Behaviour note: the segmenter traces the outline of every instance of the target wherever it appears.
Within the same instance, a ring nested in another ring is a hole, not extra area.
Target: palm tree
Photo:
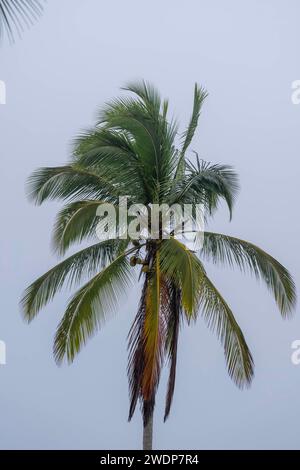
[[[210,329],[215,331],[223,346],[228,373],[238,387],[248,387],[253,377],[253,360],[243,334],[228,304],[207,275],[203,262],[207,260],[254,273],[257,278],[263,280],[274,297],[282,316],[286,319],[291,313],[296,302],[295,286],[289,273],[279,262],[257,246],[237,238],[217,233],[205,232],[203,246],[200,253],[195,253],[172,233],[169,238],[131,240],[130,237],[97,241],[61,262],[30,285],[23,296],[22,305],[25,318],[29,323],[67,282],[70,288],[85,279],[83,286],[71,298],[57,330],[54,343],[54,357],[59,365],[65,358],[71,362],[89,338],[101,327],[109,314],[114,311],[123,292],[133,280],[133,273],[138,270],[142,281],[141,296],[137,313],[128,336],[129,348],[128,372],[130,396],[129,419],[133,416],[137,403],[141,405],[144,431],[143,438],[143,449],[152,449],[153,413],[157,389],[164,360],[168,359],[169,371],[164,419],[168,418],[174,393],[178,340],[181,325],[197,319],[199,312]],[[109,202],[118,209],[119,196],[130,195],[127,203],[192,204],[201,203],[205,208],[207,218],[214,213],[222,199],[226,202],[231,216],[238,185],[237,175],[230,166],[208,163],[195,158],[191,161],[186,156],[197,126],[202,104],[207,95],[205,90],[195,85],[193,110],[187,130],[179,135],[176,121],[168,119],[168,101],[162,101],[157,91],[147,83],[132,83],[123,89],[135,95],[113,100],[100,111],[96,126],[80,135],[75,141],[71,159],[65,166],[41,168],[35,171],[29,179],[29,196],[38,205],[49,199],[61,199],[67,203],[58,214],[54,229],[53,244],[58,254],[63,255],[71,245],[94,237],[98,219],[95,209]]]
[[[43,9],[42,0],[0,0],[0,38],[6,33],[10,42],[13,42],[15,33],[20,36],[24,29],[24,27],[29,27],[37,18],[41,16]]]

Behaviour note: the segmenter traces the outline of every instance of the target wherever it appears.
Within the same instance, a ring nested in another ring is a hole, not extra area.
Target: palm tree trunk
[[[143,429],[143,450],[152,450],[153,434],[153,410],[147,422]]]

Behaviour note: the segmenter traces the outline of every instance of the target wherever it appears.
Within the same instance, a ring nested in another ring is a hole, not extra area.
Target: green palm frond
[[[98,124],[104,124],[105,127],[114,129],[118,131],[125,131],[131,135],[134,142],[136,153],[140,156],[145,173],[149,172],[149,180],[153,173],[153,163],[156,171],[159,170],[158,166],[160,154],[160,140],[155,130],[156,125],[149,116],[143,104],[132,98],[117,98],[100,111],[98,120]]]
[[[132,279],[132,270],[126,257],[127,253],[123,253],[116,258],[106,267],[99,273],[82,287],[72,298],[60,323],[57,330],[54,343],[54,356],[57,363],[61,363],[66,356],[69,363],[73,361],[75,356],[86,342],[102,325],[105,321],[107,316],[114,312],[121,297]]]
[[[173,178],[175,164],[174,160],[175,154],[174,141],[177,130],[176,122],[172,121],[169,123],[164,115],[160,113],[150,111],[148,102],[144,102],[133,98],[119,98],[108,104],[99,114],[98,124],[103,126],[107,129],[112,129],[118,132],[125,132],[130,134],[134,149],[139,158],[146,185],[150,190],[150,195],[151,199],[147,202],[153,202],[157,196],[157,191],[160,185],[164,185]]]
[[[80,198],[86,198],[101,199],[112,202],[117,201],[118,194],[118,189],[113,185],[108,176],[103,176],[95,171],[89,170],[73,165],[57,167],[46,167],[37,169],[28,179],[28,197],[38,205],[49,199],[53,199],[72,200]]]
[[[232,167],[225,165],[212,164],[204,161],[197,158],[197,166],[188,161],[187,165],[187,171],[186,176],[179,181],[174,190],[174,202],[193,203],[199,203],[203,204],[210,214],[217,208],[219,199],[224,199],[227,204],[231,218],[235,199],[239,188],[238,177]]]
[[[296,303],[296,294],[294,281],[288,271],[274,258],[260,248],[253,244],[237,238],[217,233],[205,232],[204,237],[204,242],[202,250],[202,254],[206,259],[211,260],[215,263],[221,263],[226,264],[232,267],[236,265],[243,271],[249,271],[254,274],[258,279],[262,279],[272,293],[283,316],[288,316],[292,311]]]
[[[37,0],[0,0],[0,40],[5,32],[10,42],[13,42],[16,33],[19,37],[24,30],[24,28],[30,27],[33,23],[36,20],[40,17],[43,11],[43,1]]]
[[[139,161],[139,158],[134,151],[133,143],[129,134],[123,131],[118,131],[101,127],[97,127],[82,132],[73,142],[73,155],[74,161],[87,166],[98,166],[103,163],[107,163],[113,165],[118,163],[122,165],[124,160],[130,165],[132,165]]]
[[[168,100],[161,101],[160,95],[156,88],[150,84],[143,81],[142,82],[130,83],[122,89],[135,93],[141,100],[143,106],[147,112],[147,118],[151,120],[151,123],[155,133],[159,138],[159,145],[155,156],[156,162],[153,161],[153,165],[158,161],[160,169],[158,167],[160,177],[159,182],[160,185],[168,183],[172,177],[176,168],[178,159],[177,156],[177,151],[174,146],[175,138],[178,132],[178,122],[173,117],[170,121],[167,116],[168,108]]]
[[[150,196],[143,169],[143,165],[140,157],[136,152],[133,141],[130,136],[124,132],[100,127],[100,128],[89,130],[81,134],[74,142],[74,152],[73,156],[74,160],[79,166],[89,170],[101,172],[102,175],[108,175],[111,182],[121,189],[122,188],[123,194],[130,194],[135,196],[138,202],[145,202],[145,196]],[[131,193],[134,187],[134,194]],[[122,179],[119,178],[122,174]]]
[[[102,240],[102,235],[96,232],[99,226],[104,233],[110,223],[115,229],[116,240],[119,240],[119,234],[123,234],[120,240],[124,240],[124,235],[127,228],[126,220],[121,219],[121,213],[120,206],[116,204],[112,206],[107,207],[107,202],[98,200],[80,200],[66,205],[57,215],[53,231],[52,244],[55,253],[63,256],[73,243],[79,243],[84,240],[89,241],[97,238]],[[98,216],[97,211],[102,206],[106,214],[103,220]],[[127,215],[127,224],[136,218],[132,215]],[[108,208],[113,210],[111,214],[107,212]],[[112,238],[111,233],[109,238]]]
[[[178,172],[182,177],[184,173],[184,168],[180,173],[180,168],[184,160],[185,154],[187,150],[191,143],[198,125],[198,121],[200,116],[201,109],[204,102],[208,95],[207,91],[196,83],[194,89],[194,99],[192,115],[189,124],[187,128],[182,135],[182,147],[180,153],[180,158],[178,166]]]
[[[53,235],[53,247],[59,254],[63,255],[73,243],[80,242],[86,239],[96,236],[96,228],[98,221],[96,214],[97,208],[104,202],[95,200],[84,200],[71,203],[65,206],[57,215]]]
[[[168,278],[172,280],[181,292],[181,298],[182,306],[189,320],[196,316],[199,303],[199,291],[201,284],[201,277],[203,276],[204,268],[201,264],[201,262],[194,257],[192,253],[185,245],[175,238],[172,238],[163,240],[161,248],[161,270],[165,275]]]
[[[254,366],[252,357],[242,332],[231,310],[221,295],[206,275],[205,273],[201,278],[200,301],[199,308],[209,328],[216,333],[222,344],[224,349],[224,353],[229,375],[239,388],[248,387],[253,379],[254,373]]]
[[[138,96],[144,104],[150,115],[158,121],[159,119],[161,108],[161,98],[159,93],[157,89],[152,85],[143,81],[138,82],[133,82],[129,83],[122,88],[123,90],[132,92]]]
[[[76,253],[55,266],[34,282],[26,289],[21,302],[24,317],[29,323],[37,314],[61,289],[66,281],[70,287],[77,284],[86,276],[90,276],[113,260],[121,246],[122,248],[127,241],[107,240],[88,247]]]
[[[201,311],[209,327],[216,332],[223,346],[229,375],[240,388],[250,384],[253,373],[253,363],[252,358],[242,333],[230,309],[220,294],[208,278],[202,264],[198,258],[185,247],[179,240],[173,239],[163,241],[161,250],[162,254],[162,271],[181,289],[182,297],[182,305],[188,314],[186,319],[196,318],[199,310]]]

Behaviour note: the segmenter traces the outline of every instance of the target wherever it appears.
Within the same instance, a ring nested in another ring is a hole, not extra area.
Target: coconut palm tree
[[[0,0],[0,39],[6,33],[10,42],[13,42],[16,33],[19,37],[25,28],[23,27],[29,27],[37,18],[41,16],[43,9],[43,0]]]
[[[134,280],[133,275],[137,270],[142,280],[141,295],[138,309],[128,337],[129,350],[128,371],[130,399],[129,420],[133,416],[137,403],[140,402],[143,418],[143,449],[152,449],[153,413],[157,388],[163,363],[167,359],[169,370],[164,420],[169,416],[175,384],[178,339],[181,327],[202,316],[209,328],[214,331],[222,343],[229,375],[239,388],[248,387],[253,377],[253,360],[243,334],[228,304],[205,272],[204,261],[238,267],[243,271],[249,271],[264,282],[274,298],[284,319],[291,314],[296,300],[294,283],[288,271],[276,260],[260,248],[241,239],[217,233],[205,232],[203,245],[200,252],[195,252],[171,231],[169,238],[163,237],[160,223],[159,238],[141,237],[134,240],[127,236],[97,241],[65,259],[30,285],[23,296],[22,305],[25,318],[29,323],[67,282],[69,287],[85,281],[71,299],[57,329],[54,344],[54,357],[58,364],[65,359],[71,363],[87,341],[103,324],[108,316],[114,311],[125,289]],[[238,178],[232,167],[205,162],[195,157],[188,159],[186,155],[196,130],[202,104],[207,95],[205,90],[195,84],[193,109],[190,121],[185,132],[179,134],[176,122],[168,117],[168,101],[162,101],[158,93],[151,85],[142,82],[128,85],[124,90],[134,94],[114,100],[100,110],[96,126],[80,135],[76,140],[70,161],[64,166],[42,168],[35,171],[29,179],[29,196],[38,205],[50,199],[64,200],[66,204],[58,214],[54,227],[53,244],[57,253],[63,256],[71,245],[87,240],[91,243],[99,223],[96,210],[104,204],[112,203],[118,212],[119,196],[128,195],[128,204],[141,203],[147,206],[153,203],[173,205],[200,204],[205,208],[205,217],[209,218],[216,210],[220,201],[224,200],[231,215],[238,188]],[[124,235],[123,222],[117,216],[117,224]]]

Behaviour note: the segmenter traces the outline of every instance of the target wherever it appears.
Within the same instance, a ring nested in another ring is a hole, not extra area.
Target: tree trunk
[[[148,420],[148,422],[145,427],[144,425],[143,432],[143,450],[152,450],[153,434],[153,412],[152,412]]]

